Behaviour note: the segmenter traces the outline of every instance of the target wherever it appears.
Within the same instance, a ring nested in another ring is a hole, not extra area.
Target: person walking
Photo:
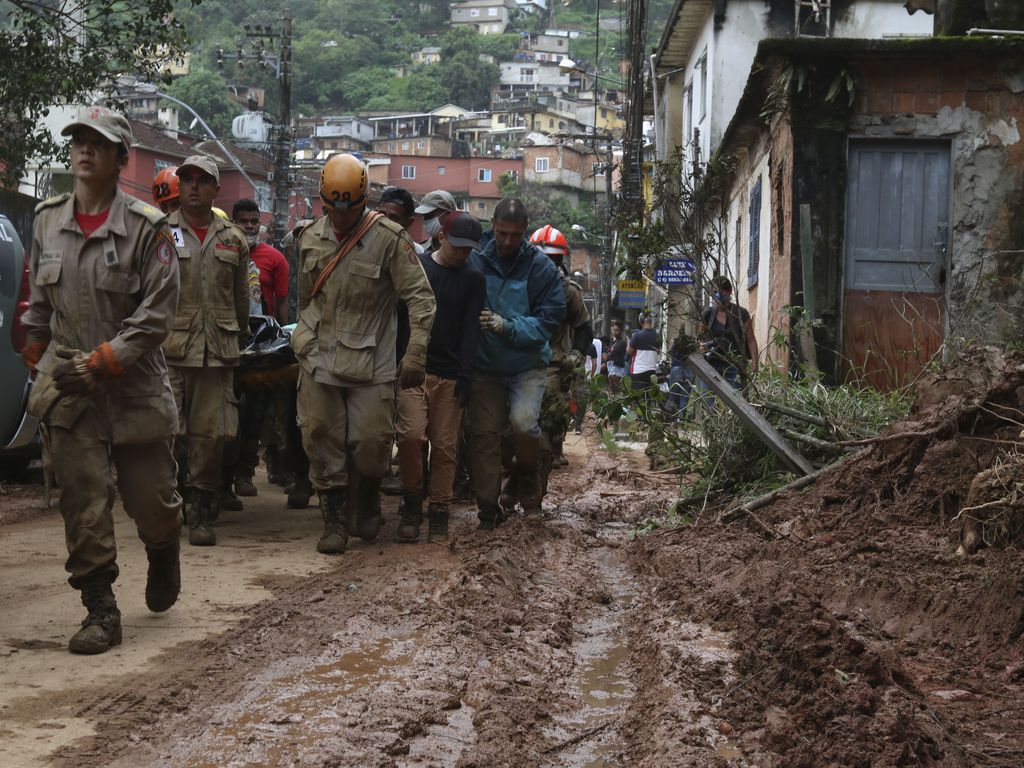
[[[499,503],[502,479],[501,438],[506,428],[510,429],[513,451],[512,482],[525,512],[538,512],[542,503],[538,469],[541,430],[539,424],[547,367],[551,360],[550,338],[558,331],[567,310],[562,280],[552,260],[524,238],[528,225],[528,210],[519,198],[503,198],[495,208],[491,230],[484,234],[480,247],[471,254],[469,264],[484,274],[486,283],[485,308],[478,319],[483,332],[478,353],[470,411],[471,463],[481,529],[492,530],[505,518]]]
[[[421,216],[424,230],[430,239],[421,245],[425,252],[435,252],[439,247],[439,235],[446,217],[457,210],[455,200],[451,193],[445,190],[439,189],[428,193],[422,197],[419,205],[414,209],[414,213]]]
[[[79,592],[88,614],[68,644],[71,653],[100,654],[122,642],[121,617],[112,587],[119,573],[112,509],[116,488],[145,548],[149,564],[145,594],[148,609],[163,613],[176,602],[180,589],[179,541],[181,500],[176,490],[175,465],[171,445],[176,426],[175,406],[160,345],[173,325],[179,290],[178,259],[162,212],[118,190],[119,173],[127,166],[132,142],[131,127],[124,116],[103,107],[83,107],[61,133],[71,137],[70,158],[74,190],[38,204],[29,259],[30,301],[23,320],[28,336],[22,357],[36,377],[27,409],[47,431],[64,524],[69,582]]]
[[[249,250],[244,233],[231,222],[214,214],[213,205],[220,188],[219,168],[211,157],[193,154],[180,165],[177,172],[181,187],[181,208],[168,218],[181,271],[181,289],[174,325],[163,346],[179,416],[180,456],[187,460],[188,476],[186,483],[190,545],[209,546],[217,544],[212,524],[217,515],[217,495],[221,485],[222,463],[225,441],[236,436],[238,428],[238,411],[233,378],[239,362],[241,339],[247,337],[250,301],[249,278]]]
[[[609,389],[612,394],[618,394],[622,379],[627,376],[626,361],[626,355],[628,347],[628,341],[623,332],[623,327],[620,321],[616,320],[611,323],[612,338],[608,350],[605,354],[608,375]]]
[[[309,459],[312,484],[319,494],[324,529],[316,548],[323,554],[343,554],[350,534],[372,542],[381,529],[380,486],[386,467],[395,418],[394,382],[397,376],[401,388],[418,387],[425,381],[429,337],[436,301],[408,233],[379,213],[366,210],[368,183],[366,166],[351,154],[333,155],[322,168],[319,193],[327,212],[299,234],[295,246],[298,264],[298,320],[291,342],[300,366],[297,397],[298,423]],[[396,366],[397,304],[400,298],[408,305],[410,340],[400,365]]]
[[[457,463],[458,443],[463,411],[472,396],[472,375],[480,336],[479,317],[484,305],[485,287],[483,274],[465,264],[472,250],[479,247],[482,230],[480,223],[470,213],[458,212],[447,217],[438,236],[440,247],[435,253],[419,256],[438,305],[427,350],[426,379],[422,385],[399,390],[397,427],[399,464],[403,490],[403,506],[398,532],[399,542],[418,542],[423,515],[423,449],[429,443],[429,477],[428,540],[445,539],[448,533],[449,511]]]
[[[653,315],[649,312],[642,312],[640,318],[641,328],[634,332],[627,347],[627,356],[632,357],[629,372],[629,386],[633,391],[648,390],[657,385],[652,382],[652,377],[656,375],[660,345],[660,339],[653,329]]]
[[[564,318],[550,340],[551,358],[546,374],[544,400],[541,413],[541,427],[542,431],[539,464],[541,495],[546,495],[549,477],[557,456],[561,455],[570,416],[578,414],[581,407],[585,410],[587,400],[581,396],[580,373],[594,338],[589,313],[583,300],[582,287],[569,279],[565,261],[569,253],[569,244],[563,233],[549,224],[531,234],[530,241],[552,261],[561,277],[566,307]],[[519,496],[512,474],[509,479],[508,489],[501,497],[505,508]],[[569,394],[575,387],[576,414],[570,414]]]

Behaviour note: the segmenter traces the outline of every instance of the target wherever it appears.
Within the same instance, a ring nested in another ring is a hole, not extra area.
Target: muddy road
[[[545,518],[514,519],[493,533],[477,533],[471,505],[456,506],[448,544],[394,544],[396,498],[384,500],[388,524],[375,545],[352,540],[347,554],[334,559],[315,554],[318,512],[284,510],[283,495],[258,477],[259,496],[241,513],[226,513],[216,549],[183,548],[183,600],[166,615],[154,616],[143,607],[144,554],[119,517],[122,577],[116,585],[126,627],[124,645],[100,657],[72,657],[63,650],[82,610],[63,580],[60,517],[52,512],[0,526],[0,558],[6,574],[0,597],[0,764],[7,766],[631,766],[1024,765],[1024,710],[1019,661],[1020,638],[1005,630],[1020,604],[1021,558],[1002,552],[959,566],[944,540],[917,527],[911,558],[901,563],[891,538],[848,549],[843,532],[769,537],[749,525],[718,526],[709,511],[691,525],[633,536],[648,518],[663,516],[678,492],[677,478],[647,473],[642,452],[608,455],[594,439],[569,438],[570,467],[556,472]],[[949,632],[950,610],[972,592],[991,615],[1002,600],[1005,615],[971,631]],[[13,489],[0,504],[38,504],[37,495]],[[952,592],[940,592],[940,577],[953,579]]]

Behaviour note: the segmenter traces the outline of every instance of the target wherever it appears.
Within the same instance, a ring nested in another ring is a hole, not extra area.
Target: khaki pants
[[[168,367],[170,381],[178,411],[179,423],[179,435],[183,440],[184,455],[189,469],[189,487],[212,491],[219,491],[222,459],[225,441],[236,436],[238,429],[238,401],[233,389],[234,368],[220,367],[181,367],[172,365]]]
[[[316,382],[304,371],[299,372],[297,398],[297,421],[310,465],[310,479],[314,488],[319,491],[348,487],[352,471],[373,480],[378,480],[384,476],[388,464],[390,444],[395,426],[395,401],[392,383],[347,387],[337,387]]]
[[[399,390],[397,401],[397,426],[399,467],[403,487],[407,493],[421,494],[423,482],[422,451],[428,440],[430,445],[430,502],[448,505],[451,501],[457,462],[459,433],[463,411],[455,395],[455,380],[441,378],[428,374],[423,386]]]
[[[570,418],[565,381],[566,376],[558,366],[548,366],[545,375],[545,388],[540,421],[542,432],[540,446],[539,468],[542,493],[546,494],[550,474],[556,449],[564,440]]]
[[[172,453],[170,435],[168,441],[126,445],[113,445],[99,438],[95,417],[87,410],[70,429],[48,426],[55,477],[61,489],[59,506],[64,520],[68,557],[65,567],[70,574],[69,583],[78,590],[91,581],[116,579],[118,572],[112,510],[115,497],[114,471],[126,513],[135,523],[139,538],[148,546],[159,548],[175,543],[180,534],[180,498],[176,491],[176,468]]]

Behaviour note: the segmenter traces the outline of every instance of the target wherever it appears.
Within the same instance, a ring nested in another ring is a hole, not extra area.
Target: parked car
[[[29,293],[29,274],[27,258],[22,242],[10,218],[0,212],[0,465],[7,469],[24,468],[40,451],[37,420],[25,412],[31,383],[20,353],[26,342],[26,330],[20,318],[28,307]]]

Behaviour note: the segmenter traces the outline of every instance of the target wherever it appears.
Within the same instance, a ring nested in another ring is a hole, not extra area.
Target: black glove
[[[454,390],[454,394],[460,405],[463,408],[467,407],[472,396],[472,381],[466,377],[459,377],[456,382]]]

